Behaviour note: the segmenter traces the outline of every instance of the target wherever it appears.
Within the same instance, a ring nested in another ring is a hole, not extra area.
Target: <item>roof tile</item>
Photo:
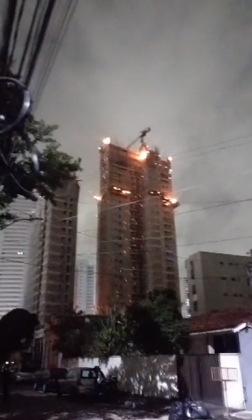
[[[211,312],[207,314],[196,316],[191,318],[189,322],[190,326],[190,333],[203,332],[209,332],[211,331],[232,328],[234,328],[244,322],[252,323],[252,309],[236,308],[238,309],[233,309],[222,311],[217,311]]]

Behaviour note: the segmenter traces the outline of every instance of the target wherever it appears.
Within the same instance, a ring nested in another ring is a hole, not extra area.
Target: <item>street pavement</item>
[[[9,420],[169,420],[169,404],[164,402],[153,403],[142,398],[131,398],[124,399],[116,403],[107,404],[76,399],[72,399],[68,397],[59,398],[52,394],[45,394],[33,391],[31,388],[23,388],[12,391],[8,404],[3,404],[0,394],[0,420],[4,419]],[[207,407],[215,419],[221,419],[226,418],[226,409],[222,407],[206,404]],[[252,420],[252,412],[240,412],[238,413],[232,413],[233,420]]]
[[[133,401],[122,401],[116,404],[108,404],[85,402],[79,399],[74,400],[67,397],[58,398],[54,395],[50,395],[39,393],[29,389],[12,391],[8,404],[4,404],[0,400],[0,419],[14,420],[139,420],[168,420],[168,407],[148,407],[145,404]]]

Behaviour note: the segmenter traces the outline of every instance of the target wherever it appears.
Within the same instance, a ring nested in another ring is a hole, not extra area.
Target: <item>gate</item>
[[[178,375],[180,383],[185,387],[185,390],[188,396],[201,401],[218,405],[224,405],[222,386],[221,382],[213,382],[211,374],[211,367],[219,367],[219,356],[215,354],[210,355],[185,355],[181,357],[178,366]]]

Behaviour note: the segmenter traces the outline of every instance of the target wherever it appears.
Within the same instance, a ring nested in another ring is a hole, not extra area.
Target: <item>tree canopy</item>
[[[148,296],[137,303],[130,305],[126,310],[124,314],[116,314],[106,318],[97,316],[92,316],[92,324],[82,321],[86,317],[74,315],[64,319],[54,331],[58,337],[56,348],[62,353],[64,357],[97,357],[101,359],[107,359],[113,355],[119,355],[123,356],[135,354],[152,355],[163,354],[181,354],[188,350],[189,337],[188,330],[180,312],[180,305],[176,296],[172,290],[166,289],[162,291],[154,291],[148,294]]]
[[[65,358],[91,357],[93,354],[93,344],[96,340],[96,337],[99,330],[98,326],[99,320],[95,317],[89,317],[80,312],[71,311],[63,317],[56,319],[56,322],[50,322],[49,325],[50,330],[54,333],[57,338],[54,343],[54,349],[62,353]]]
[[[124,315],[119,314],[117,315],[113,315],[101,321],[99,325],[99,332],[95,336],[92,344],[92,348],[93,354],[97,357],[102,360],[106,360],[110,358],[109,357],[118,355],[122,356],[131,355],[134,351],[133,344],[131,340],[131,335],[128,326],[126,318]]]
[[[187,351],[189,343],[189,338],[187,326],[182,318],[180,308],[180,304],[174,291],[169,289],[155,290],[149,293],[145,299],[127,308],[126,314],[128,327],[131,332],[131,338],[135,348],[141,353],[148,355],[161,354],[179,354]]]
[[[44,124],[46,122],[36,120],[31,113],[22,125],[12,131],[0,136],[0,229],[16,217],[11,211],[9,206],[18,196],[22,196],[27,199],[34,199],[34,195],[41,196],[54,203],[55,192],[64,185],[64,183],[76,177],[76,172],[81,171],[81,159],[75,159],[66,153],[60,150],[60,144],[55,140],[53,136],[57,126]],[[39,165],[39,171],[34,170],[34,164],[31,153],[31,148],[36,147]]]
[[[0,363],[1,363],[7,360],[10,354],[21,350],[28,347],[30,344],[34,335],[34,331],[38,324],[38,321],[36,315],[32,314],[25,310],[20,308],[18,308],[9,312],[1,318],[0,323],[0,335],[2,338],[0,349]]]

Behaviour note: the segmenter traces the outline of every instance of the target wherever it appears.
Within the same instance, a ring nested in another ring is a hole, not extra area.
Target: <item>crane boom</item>
[[[146,136],[151,130],[151,128],[150,127],[146,128],[147,129],[141,131],[139,136],[128,145],[127,148],[128,149],[134,145],[138,140],[140,140],[141,144],[144,144],[144,139]]]

